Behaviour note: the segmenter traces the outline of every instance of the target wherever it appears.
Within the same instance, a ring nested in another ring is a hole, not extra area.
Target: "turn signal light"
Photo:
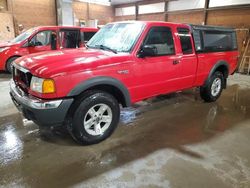
[[[43,82],[43,89],[42,90],[44,94],[53,93],[55,93],[55,85],[53,80],[51,79],[45,79]]]

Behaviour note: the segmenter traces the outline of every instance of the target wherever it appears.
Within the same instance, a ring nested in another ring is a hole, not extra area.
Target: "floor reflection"
[[[6,126],[6,130],[5,131],[0,133],[0,151],[1,149],[0,156],[0,162],[2,165],[10,163],[21,158],[22,156],[23,148],[23,144],[22,140],[18,137],[16,130],[14,126],[10,124]]]

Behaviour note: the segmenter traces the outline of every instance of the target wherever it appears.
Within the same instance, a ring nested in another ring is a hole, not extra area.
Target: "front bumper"
[[[63,124],[65,120],[68,111],[73,101],[73,98],[68,99],[52,100],[44,100],[36,98],[25,93],[17,86],[16,85],[13,80],[11,80],[10,85],[10,95],[12,99],[13,102],[18,109],[20,111],[23,113],[24,117],[35,122],[37,124],[41,126],[55,126]]]

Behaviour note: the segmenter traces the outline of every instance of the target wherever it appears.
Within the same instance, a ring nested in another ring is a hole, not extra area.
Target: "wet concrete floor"
[[[1,75],[0,86],[1,99],[5,96],[5,100],[0,100],[0,187],[134,187],[162,187],[181,188],[185,187],[196,188],[232,188],[236,187],[243,188],[250,187],[250,87],[241,87],[240,79],[228,87],[217,102],[209,104],[202,102],[195,90],[191,90],[180,93],[162,96],[138,103],[132,108],[122,110],[120,126],[110,138],[100,144],[89,146],[79,146],[65,133],[61,131],[40,131],[35,124],[22,118],[11,103],[4,90],[9,77]]]

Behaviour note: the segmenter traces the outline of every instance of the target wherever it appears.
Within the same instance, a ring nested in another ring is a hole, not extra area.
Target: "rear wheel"
[[[100,91],[91,91],[82,97],[75,106],[75,110],[72,116],[72,122],[67,126],[71,126],[68,129],[73,138],[78,142],[82,144],[95,144],[109,137],[113,132],[117,126],[119,121],[120,113],[120,109],[119,105],[117,101],[113,96],[108,93]]]
[[[200,89],[200,95],[203,100],[207,102],[213,102],[217,100],[220,96],[222,92],[224,84],[224,77],[222,73],[220,72],[215,72],[209,79],[205,86],[202,86]]]
[[[6,63],[6,71],[10,73],[12,73],[12,69],[14,60],[15,60],[20,57],[12,57],[8,59]]]

